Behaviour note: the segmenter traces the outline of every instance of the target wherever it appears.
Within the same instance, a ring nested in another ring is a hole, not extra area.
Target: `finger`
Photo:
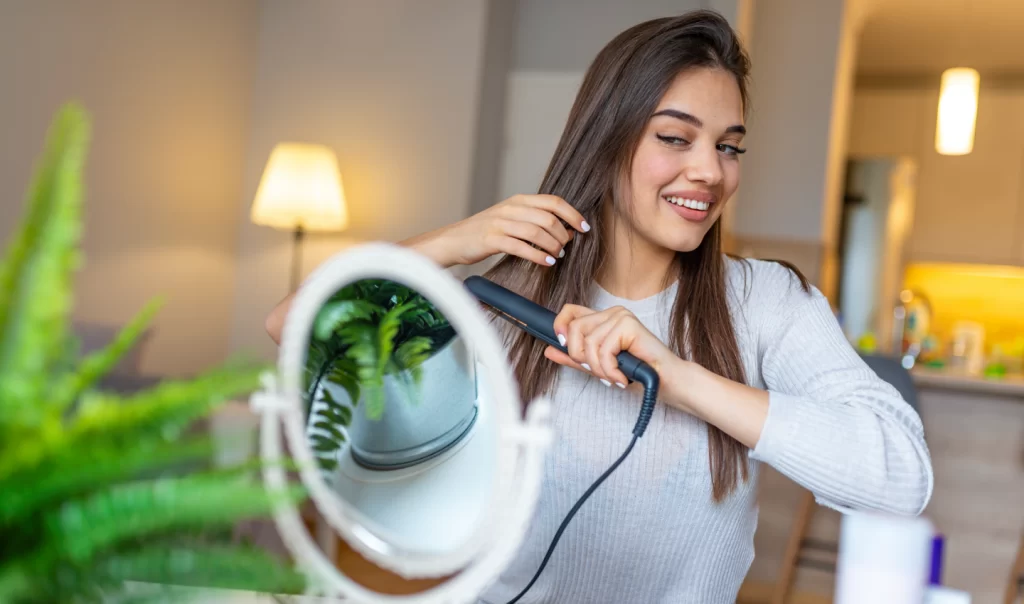
[[[600,344],[597,355],[599,363],[605,376],[621,388],[625,388],[629,383],[627,376],[619,369],[617,354],[623,350],[627,349],[631,339],[626,332],[628,328],[628,321],[621,318],[608,323],[611,327],[609,332]]]
[[[583,367],[586,371],[592,371],[592,365],[587,361],[585,347],[585,339],[586,333],[582,330],[586,325],[578,318],[573,318],[568,324],[565,336],[567,341],[566,346],[569,356]]]
[[[544,356],[550,360],[561,365],[567,366],[583,372],[587,371],[582,366],[574,361],[568,355],[554,347],[548,346],[544,352]]]
[[[568,324],[577,318],[596,313],[587,307],[569,304],[565,304],[556,317],[553,324],[553,329],[563,346],[567,345],[568,331]]]
[[[531,206],[512,206],[505,212],[509,218],[532,224],[542,228],[558,241],[561,247],[565,246],[572,238],[575,231],[568,229],[560,218],[555,214],[544,209]]]
[[[611,386],[608,369],[602,362],[600,351],[606,341],[611,333],[615,322],[609,321],[605,321],[596,327],[585,336],[585,353],[588,365],[592,368],[592,373],[599,378],[605,386]]]
[[[546,251],[553,258],[561,257],[564,243],[554,236],[543,227],[534,223],[511,219],[497,221],[496,226],[505,234],[534,245]]]
[[[505,235],[496,235],[491,245],[495,249],[499,252],[523,258],[527,260],[543,266],[551,266],[555,264],[555,258],[544,250],[540,250],[517,238]]]
[[[563,220],[581,233],[585,233],[590,230],[590,226],[579,212],[567,202],[559,196],[538,194],[526,196],[525,201],[529,204],[545,209],[557,215]]]
[[[594,332],[610,319],[607,311],[597,312],[592,311],[587,314],[582,314],[569,323],[567,336],[569,355],[586,369],[592,372],[599,372],[600,368],[596,363],[596,357],[592,356],[596,349],[588,350],[588,342],[595,337]],[[600,336],[596,336],[595,342],[600,342]]]

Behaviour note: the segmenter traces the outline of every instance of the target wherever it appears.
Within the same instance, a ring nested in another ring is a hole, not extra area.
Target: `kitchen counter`
[[[1024,376],[1018,375],[995,379],[917,367],[910,372],[918,388],[944,389],[965,392],[981,393],[1024,398]]]

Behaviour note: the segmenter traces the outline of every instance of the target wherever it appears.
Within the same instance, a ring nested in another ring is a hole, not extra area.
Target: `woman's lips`
[[[709,217],[711,208],[715,202],[713,194],[702,192],[681,192],[683,193],[665,195],[662,197],[672,208],[675,212],[683,218],[692,222],[703,222]]]

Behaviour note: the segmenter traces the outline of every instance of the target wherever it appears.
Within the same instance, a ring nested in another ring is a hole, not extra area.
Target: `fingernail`
[[[566,340],[565,336],[561,334],[557,334],[557,337],[559,342],[561,346],[565,346],[566,344]]]
[[[564,258],[565,254],[565,252],[564,248],[562,248],[559,253],[559,258]]]
[[[620,388],[624,389],[627,387],[622,383],[616,382],[616,385]]]
[[[600,379],[601,383],[608,387],[612,386],[611,385],[611,382],[605,379]]]
[[[587,221],[584,220],[581,224],[581,229],[582,227],[583,232],[589,232],[590,228],[591,228]]]
[[[591,371],[591,367],[586,363],[582,363],[581,365],[585,370],[590,371]]]
[[[546,256],[546,261],[549,265],[553,265],[556,263],[556,259],[551,256]]]

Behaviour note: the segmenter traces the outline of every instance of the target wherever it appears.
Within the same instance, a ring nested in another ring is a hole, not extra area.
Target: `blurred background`
[[[1024,525],[1024,91],[1024,3],[1019,0],[310,0],[299,3],[268,0],[1,0],[0,10],[0,245],[13,233],[47,124],[61,103],[77,98],[94,118],[86,187],[85,264],[79,274],[74,319],[87,348],[104,342],[149,299],[160,294],[168,300],[147,338],[114,377],[125,387],[163,377],[189,375],[239,352],[276,357],[262,324],[268,311],[323,259],[357,241],[401,239],[454,222],[515,193],[536,191],[585,69],[598,50],[618,32],[640,21],[702,7],[721,11],[741,33],[753,60],[752,106],[741,187],[724,218],[730,252],[793,261],[828,295],[851,342],[863,351],[895,355],[912,373],[936,473],[935,493],[927,513],[946,538],[942,581],[970,592],[976,602],[1003,602],[1009,595]],[[742,596],[747,602],[828,602],[838,514],[802,505],[800,488],[766,468],[755,561]],[[326,166],[328,215],[298,241],[273,187],[297,167]]]

